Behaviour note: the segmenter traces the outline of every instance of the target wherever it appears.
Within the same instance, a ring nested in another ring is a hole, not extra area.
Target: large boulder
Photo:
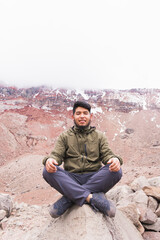
[[[82,207],[74,206],[60,218],[55,220],[55,219],[51,220],[50,224],[48,224],[41,235],[39,235],[39,240],[53,239],[60,240],[76,240],[74,239],[83,240],[88,240],[92,239],[97,240],[137,240],[143,240],[142,236],[133,224],[121,211],[117,210],[115,218],[111,218],[104,216],[100,213],[96,213],[87,205],[83,205]]]

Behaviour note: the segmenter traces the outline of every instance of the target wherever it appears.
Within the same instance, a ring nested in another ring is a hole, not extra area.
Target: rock
[[[135,179],[130,185],[130,186],[133,191],[136,191],[140,190],[145,186],[149,186],[148,179],[147,181],[146,177],[142,176],[140,177]]]
[[[121,211],[117,210],[115,218],[112,219],[104,216],[100,213],[96,213],[87,205],[83,205],[82,207],[74,206],[60,218],[55,220],[55,219],[51,220],[50,224],[44,229],[42,234],[39,236],[39,240],[53,239],[60,240],[76,240],[74,239],[83,240],[88,240],[92,239],[97,240],[137,240],[141,240],[143,239],[141,235],[129,219],[124,215],[123,215]]]
[[[151,225],[146,224],[142,225],[146,228],[144,229],[151,230],[156,232],[160,232],[160,219],[159,217],[155,223]]]
[[[156,213],[157,216],[160,217],[160,203],[159,205],[155,213]]]
[[[0,210],[0,221],[6,217],[6,211],[4,210]]]
[[[116,186],[108,192],[107,191],[106,196],[107,198],[112,200],[117,203],[121,200],[124,199],[128,198],[129,195],[133,193],[132,189],[127,185],[122,185],[124,186]]]
[[[125,131],[125,133],[130,134],[134,133],[134,129],[130,128],[127,128]]]
[[[148,181],[151,186],[160,187],[160,176],[158,177],[149,178]]]
[[[152,232],[146,231],[143,235],[144,240],[159,240],[160,238],[160,232]]]
[[[160,187],[148,186],[144,187],[143,186],[143,191],[147,194],[145,195],[151,196],[155,198],[159,201],[160,201]]]
[[[151,209],[147,208],[147,210],[144,215],[143,217],[140,217],[140,221],[145,224],[154,224],[157,220],[157,215],[154,213],[153,212]]]
[[[148,208],[149,208],[155,213],[158,206],[158,202],[152,197],[149,196],[148,199]]]
[[[133,195],[133,200],[131,200],[138,204],[142,204],[147,206],[148,201],[148,197],[146,195],[142,190],[140,190],[136,191]]]
[[[140,215],[137,208],[135,203],[127,202],[126,203],[126,204],[118,206],[117,208],[123,212],[132,222],[134,224],[141,234],[144,233],[144,228],[140,221],[139,220]],[[124,202],[125,204],[125,201]]]
[[[6,194],[0,194],[0,210],[5,210],[6,212],[6,216],[9,217],[11,213],[13,207],[13,203],[11,199],[10,195]]]

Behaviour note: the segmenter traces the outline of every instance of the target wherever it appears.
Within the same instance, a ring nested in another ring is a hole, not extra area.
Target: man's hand
[[[57,167],[54,165],[58,165],[57,161],[56,160],[52,158],[48,158],[46,162],[46,166],[45,164],[47,172],[52,173],[56,172],[57,171]]]
[[[116,172],[120,170],[120,162],[118,158],[113,158],[109,159],[110,160],[106,163],[109,164],[110,164],[109,169],[111,172]]]

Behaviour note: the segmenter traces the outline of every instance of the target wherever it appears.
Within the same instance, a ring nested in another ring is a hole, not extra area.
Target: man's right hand
[[[57,171],[57,167],[54,165],[58,165],[57,161],[56,160],[52,158],[48,158],[45,165],[46,167],[47,172],[52,173],[56,172]]]

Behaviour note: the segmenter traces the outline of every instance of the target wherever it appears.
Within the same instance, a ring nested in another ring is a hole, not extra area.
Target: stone
[[[160,217],[160,203],[159,205],[155,213],[156,213],[157,216]]]
[[[147,204],[148,208],[150,208],[155,214],[157,207],[158,209],[158,202],[157,202],[155,198],[154,200],[154,198],[149,196],[148,199],[148,206]]]
[[[144,192],[142,191],[144,190],[140,190],[136,191],[133,195],[133,197],[132,201],[138,204],[142,204],[146,206],[147,206],[148,202],[148,198]]]
[[[97,240],[101,239],[102,240],[143,240],[142,236],[132,223],[121,211],[117,210],[115,218],[104,217],[101,213],[96,213],[87,205],[83,205],[82,207],[74,206],[67,212],[61,217],[55,220],[51,220],[50,224],[44,229],[42,234],[39,235],[39,240],[53,239],[60,240],[76,240],[74,239],[83,240],[88,240],[92,239]]]
[[[11,213],[13,207],[13,203],[11,199],[10,195],[6,194],[0,194],[0,210],[5,210],[6,212],[6,216],[9,217]]]
[[[125,133],[130,134],[134,133],[134,129],[130,128],[127,128],[125,131]]]
[[[143,214],[143,218],[141,215],[140,220],[140,221],[145,224],[154,224],[157,220],[157,215],[150,209],[148,207],[144,215]]]
[[[155,223],[151,225],[146,224],[142,225],[146,228],[144,229],[151,230],[156,232],[160,232],[160,219],[159,217]]]
[[[143,191],[147,194],[145,195],[151,196],[155,198],[159,201],[160,201],[160,187],[149,186],[145,186],[144,188],[143,186]]]
[[[6,211],[4,210],[0,210],[0,221],[6,217]]]
[[[137,208],[135,203],[128,202],[128,204],[126,201],[126,204],[118,206],[117,209],[121,210],[132,222],[134,224],[141,234],[145,233],[144,232],[144,228],[143,226],[139,220],[140,215]],[[125,204],[125,201],[124,202]]]
[[[139,190],[137,191],[133,194],[129,196],[131,200],[131,202],[135,203],[136,205],[137,210],[139,214],[140,218],[144,218],[142,217],[146,214],[147,208],[148,198],[144,192],[142,191],[144,190]]]
[[[151,186],[160,187],[160,176],[156,177],[150,178],[149,177],[148,182]]]
[[[160,232],[155,232],[151,231],[153,232],[147,231],[143,234],[143,236],[144,240],[159,240],[160,238]]]
[[[145,186],[149,186],[149,184],[147,178],[143,176],[140,177],[135,179],[130,185],[130,186],[133,191],[137,191],[140,190]]]
[[[121,200],[124,199],[128,198],[128,196],[132,193],[133,193],[132,189],[127,185],[122,185],[124,186],[116,186],[106,193],[106,196],[107,198],[112,200],[117,203]]]

